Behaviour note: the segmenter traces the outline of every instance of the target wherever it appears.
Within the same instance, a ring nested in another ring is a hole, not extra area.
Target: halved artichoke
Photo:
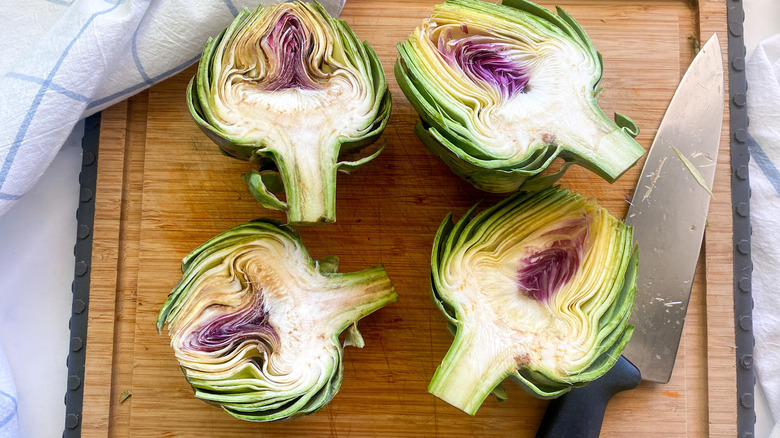
[[[198,398],[218,406],[237,418],[254,421],[280,420],[314,413],[331,400],[339,389],[342,377],[342,348],[339,342],[340,332],[347,330],[346,345],[363,346],[363,340],[356,328],[357,320],[398,299],[392,284],[381,265],[357,273],[335,274],[338,262],[333,256],[317,262],[311,259],[294,229],[271,220],[257,220],[233,228],[211,239],[188,255],[182,262],[183,277],[170,294],[159,314],[157,326],[159,332],[167,322],[173,350],[183,372]]]
[[[616,113],[614,123],[605,116],[597,102],[602,71],[602,59],[583,30],[572,17],[559,8],[557,16],[541,6],[522,0],[504,0],[502,5],[476,0],[449,0],[435,8],[431,16],[405,41],[398,45],[400,58],[395,67],[395,76],[402,90],[422,119],[414,129],[425,145],[457,174],[481,190],[502,193],[516,190],[531,178],[537,176],[557,158],[562,158],[564,163],[558,172],[537,181],[538,185],[549,185],[561,175],[571,163],[580,164],[610,182],[616,180],[644,154],[644,149],[632,138],[638,134],[638,127],[627,117]]]
[[[519,192],[472,217],[473,208],[453,226],[449,215],[441,225],[435,239],[432,254],[432,292],[435,303],[447,319],[456,338],[430,384],[428,391],[472,416],[486,398],[507,377],[511,377],[536,397],[553,398],[601,376],[614,364],[630,337],[633,327],[627,324],[636,291],[637,252],[632,249],[632,229],[616,219],[594,201],[556,186],[536,192]]]
[[[340,154],[359,151],[375,141],[385,127],[391,111],[391,99],[378,58],[367,42],[361,42],[345,22],[333,18],[317,3],[292,2],[242,11],[231,25],[216,38],[206,44],[197,73],[187,89],[187,100],[191,114],[199,126],[228,156],[258,162],[259,170],[244,174],[243,179],[256,199],[265,207],[286,211],[289,223],[335,222],[336,170],[348,173],[379,155],[381,150],[356,161],[340,161]],[[286,201],[279,200],[272,192],[285,192]]]

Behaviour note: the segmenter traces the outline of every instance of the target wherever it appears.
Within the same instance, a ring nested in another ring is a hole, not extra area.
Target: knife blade
[[[637,386],[642,379],[665,384],[670,380],[678,348],[702,241],[715,173],[723,117],[724,87],[723,56],[717,35],[713,35],[696,56],[681,81],[664,116],[646,160],[626,217],[626,223],[634,227],[634,242],[638,245],[639,265],[636,300],[629,321],[635,328],[631,339],[614,367],[602,377],[582,388],[575,389],[550,403],[536,437],[598,437],[607,403],[614,394]]]

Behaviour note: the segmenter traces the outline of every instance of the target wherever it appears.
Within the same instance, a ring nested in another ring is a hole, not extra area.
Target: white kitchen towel
[[[16,392],[13,379],[5,356],[1,347],[0,350],[0,438],[16,438],[18,435],[17,411]]]
[[[0,215],[29,190],[48,166],[78,120],[126,98],[182,70],[196,61],[208,37],[215,36],[232,21],[238,11],[246,7],[253,8],[259,3],[277,3],[281,0],[26,0],[22,1],[4,1],[0,7],[0,150]],[[345,0],[319,0],[331,13],[338,14]]]
[[[761,42],[748,62],[746,72],[748,84],[748,114],[750,122],[748,144],[751,159],[750,166],[751,204],[753,280],[752,288],[755,305],[753,313],[755,344],[755,366],[758,378],[766,395],[769,407],[775,420],[780,420],[780,309],[780,246],[776,240],[780,234],[780,80],[780,34]],[[775,426],[770,438],[780,438],[780,426]]]

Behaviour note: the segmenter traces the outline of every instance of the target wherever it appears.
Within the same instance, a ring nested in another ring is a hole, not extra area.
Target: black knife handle
[[[550,402],[537,433],[536,438],[597,438],[600,432],[606,407],[612,396],[619,392],[632,389],[638,386],[641,380],[641,375],[639,370],[625,358],[621,356],[613,367],[603,376],[583,387],[577,388]]]

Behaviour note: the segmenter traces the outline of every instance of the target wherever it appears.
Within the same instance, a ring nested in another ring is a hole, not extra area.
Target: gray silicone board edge
[[[82,167],[79,175],[80,191],[79,205],[76,213],[77,219],[77,236],[74,252],[75,257],[74,280],[72,286],[73,297],[72,312],[69,324],[70,334],[69,353],[67,359],[68,377],[65,397],[66,417],[63,438],[76,438],[81,436],[81,422],[83,403],[83,386],[85,366],[90,282],[90,269],[92,254],[92,233],[94,221],[98,149],[100,126],[100,112],[85,119],[84,136],[82,142]]]
[[[730,139],[731,153],[731,176],[734,258],[733,262],[734,288],[735,331],[737,388],[736,394],[738,438],[753,438],[755,425],[753,352],[754,340],[752,329],[752,312],[753,304],[751,286],[752,265],[751,256],[750,193],[748,163],[750,159],[747,144],[748,135],[747,98],[747,82],[745,72],[745,51],[743,32],[744,12],[741,0],[727,0],[729,79]]]

